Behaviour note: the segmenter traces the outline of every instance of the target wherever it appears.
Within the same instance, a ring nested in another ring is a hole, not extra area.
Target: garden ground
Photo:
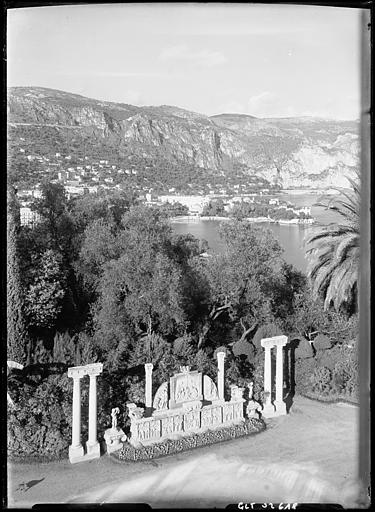
[[[223,507],[229,503],[248,502],[300,502],[311,503],[336,502],[348,507],[353,504],[357,466],[358,434],[358,407],[344,404],[324,404],[296,396],[289,415],[267,420],[267,430],[257,435],[230,441],[146,462],[120,462],[112,457],[105,456],[90,462],[72,465],[66,460],[58,462],[32,464],[8,463],[8,507],[29,507],[36,503],[85,502],[103,502],[112,503],[139,502],[148,503],[153,507]]]

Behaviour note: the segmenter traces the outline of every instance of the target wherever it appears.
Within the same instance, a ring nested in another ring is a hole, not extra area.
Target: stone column
[[[287,343],[287,336],[280,336],[275,338],[275,343],[277,348],[276,361],[276,397],[274,402],[277,414],[286,414],[286,405],[283,399],[283,348]]]
[[[78,462],[84,456],[84,450],[81,441],[81,403],[80,380],[86,373],[86,367],[82,366],[72,367],[68,369],[68,377],[73,378],[73,393],[72,416],[72,443],[69,447],[69,458],[71,463]]]
[[[271,398],[272,387],[271,372],[271,350],[274,345],[273,339],[271,338],[261,339],[261,344],[265,351],[264,377],[264,388],[265,402],[263,408],[262,414],[265,416],[273,415],[275,411],[275,407],[272,405]]]
[[[218,366],[218,394],[219,400],[224,400],[224,360],[226,355],[225,352],[218,352],[217,354]]]
[[[152,378],[153,364],[151,363],[147,363],[143,366],[145,366],[145,373],[146,377],[145,388],[145,405],[147,409],[153,408],[152,407]]]
[[[89,397],[89,423],[88,440],[86,444],[87,450],[87,455],[90,455],[90,458],[95,458],[100,457],[100,446],[97,439],[97,394],[96,379],[98,375],[102,372],[103,367],[103,363],[95,363],[86,366],[88,374],[90,378]]]

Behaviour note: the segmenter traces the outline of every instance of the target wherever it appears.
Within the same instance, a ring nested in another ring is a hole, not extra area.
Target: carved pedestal
[[[122,449],[123,445],[127,438],[125,434],[122,429],[116,428],[117,429],[110,428],[105,431],[104,438],[106,443],[107,453],[111,453],[118,450]]]

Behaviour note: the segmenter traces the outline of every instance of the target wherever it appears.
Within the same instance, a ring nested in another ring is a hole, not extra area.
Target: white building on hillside
[[[209,203],[209,198],[202,196],[196,196],[174,195],[163,195],[158,198],[160,202],[164,203],[168,202],[172,204],[176,203],[180,203],[188,208],[191,215],[199,215],[202,213],[204,206]]]
[[[20,208],[20,222],[22,226],[25,225],[31,226],[35,224],[41,220],[41,218],[39,214],[34,211],[32,211],[30,207],[24,206]]]

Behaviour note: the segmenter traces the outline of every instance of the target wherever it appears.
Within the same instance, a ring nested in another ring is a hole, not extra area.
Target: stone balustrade
[[[241,423],[244,419],[244,399],[240,398],[235,401],[216,403],[204,406],[199,409],[191,409],[182,407],[178,409],[170,409],[156,416],[152,416],[139,418],[132,417],[130,430],[131,434],[129,442],[135,446],[151,444],[157,442],[170,438],[174,438],[182,435],[186,435],[233,424]],[[128,404],[128,408],[134,407],[134,404]]]

